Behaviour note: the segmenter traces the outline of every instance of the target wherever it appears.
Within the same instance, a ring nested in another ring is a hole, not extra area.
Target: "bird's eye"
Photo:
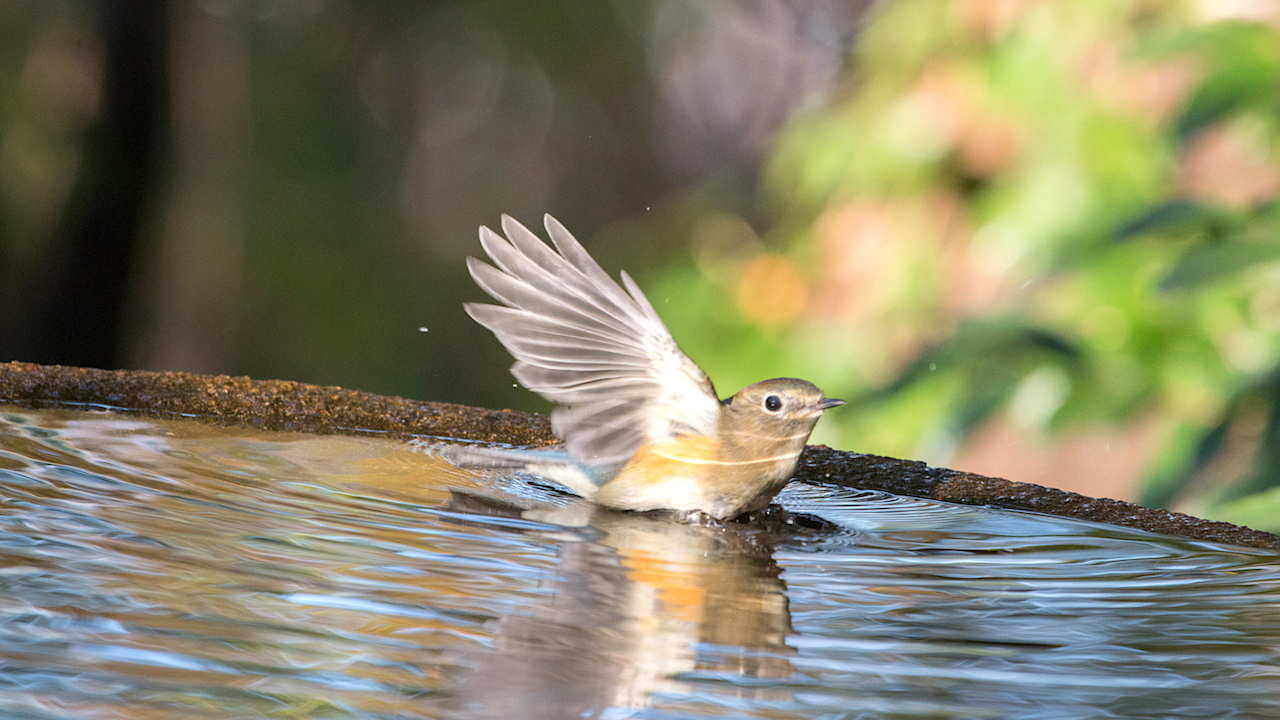
[[[776,412],[780,410],[783,404],[780,398],[776,395],[768,395],[764,400],[763,404],[765,409],[770,412]]]

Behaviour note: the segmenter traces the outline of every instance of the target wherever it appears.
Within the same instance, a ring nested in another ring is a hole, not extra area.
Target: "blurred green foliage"
[[[1047,483],[1107,468],[1106,479],[1141,476],[1140,501],[1280,531],[1280,335],[1280,20],[1269,6],[1189,0],[882,0],[863,25],[855,21],[864,3],[583,3],[333,2],[276,6],[173,3],[173,186],[156,199],[130,312],[130,367],[244,373],[480,405],[546,409],[544,402],[510,382],[508,355],[461,311],[460,301],[482,299],[464,272],[463,256],[477,252],[474,227],[507,211],[532,227],[550,210],[583,240],[605,268],[633,272],[680,342],[728,394],[763,377],[799,375],[852,402],[819,423],[815,441],[951,466],[978,453],[1080,459],[1055,447],[1111,448],[1087,467],[1050,467]],[[52,243],[98,114],[105,53],[96,18],[108,4],[23,1],[0,6],[0,278],[15,286]],[[833,89],[840,48],[857,26],[856,45]],[[768,145],[762,167],[755,164],[777,121],[813,90]],[[1263,18],[1222,17],[1254,7]]]
[[[1083,428],[1112,428],[1119,443],[1138,425],[1153,439],[1141,501],[1280,530],[1280,77],[1280,33],[1272,23],[1204,17],[1202,5],[1107,0],[1064,3],[903,0],[881,3],[862,33],[847,78],[832,102],[794,118],[775,143],[762,183],[760,218],[741,208],[674,209],[654,224],[690,233],[694,260],[669,269],[652,292],[686,350],[729,392],[767,372],[804,374],[833,395],[856,400],[856,410],[828,414],[815,438],[850,449],[946,463],[985,426],[998,421],[1046,441]],[[740,215],[769,230],[757,238]]]

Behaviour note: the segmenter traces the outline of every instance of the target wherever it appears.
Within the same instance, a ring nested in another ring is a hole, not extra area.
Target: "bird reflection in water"
[[[785,586],[765,532],[751,525],[735,523],[709,527],[651,515],[614,511],[581,503],[568,508],[524,512],[524,517],[565,526],[555,568],[544,581],[545,601],[499,619],[493,649],[477,659],[477,668],[459,688],[459,699],[471,718],[529,718],[593,717],[609,708],[647,707],[663,694],[686,695],[692,690],[680,676],[692,672],[742,679],[790,677],[792,649],[784,643],[792,629]],[[749,682],[734,682],[741,694],[753,697],[782,691],[755,687]],[[454,508],[476,511],[473,497],[457,495]],[[484,512],[506,512],[488,506]]]

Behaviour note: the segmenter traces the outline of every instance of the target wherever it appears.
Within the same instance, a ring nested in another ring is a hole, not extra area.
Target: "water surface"
[[[696,526],[667,519],[594,510],[528,476],[469,473],[452,467],[426,449],[387,440],[255,432],[102,413],[10,410],[0,413],[0,718],[694,718],[1279,718],[1280,714],[1280,558],[1275,554],[1068,520],[800,484],[783,491],[782,505],[828,523],[777,530],[758,525]]]

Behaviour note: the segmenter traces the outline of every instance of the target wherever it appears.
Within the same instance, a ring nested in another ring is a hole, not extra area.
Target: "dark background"
[[[0,4],[0,358],[99,367],[224,373],[337,385],[388,395],[543,411],[548,405],[512,383],[507,353],[460,306],[483,297],[465,272],[465,256],[480,253],[475,230],[508,212],[535,230],[549,211],[571,229],[611,274],[626,268],[646,291],[684,349],[708,371],[723,395],[765,376],[802,376],[851,403],[820,422],[814,441],[1179,509],[1274,529],[1280,512],[1280,11],[1273,4],[1159,0],[1058,3],[1033,0],[422,2],[331,0],[8,0]]]
[[[111,368],[186,370],[343,385],[379,393],[487,405],[531,402],[512,390],[502,349],[460,311],[462,298],[478,299],[462,259],[480,252],[475,229],[507,212],[540,231],[542,213],[551,212],[582,238],[612,272],[624,266],[640,278],[686,242],[675,236],[601,247],[591,239],[603,224],[639,214],[693,187],[713,187],[730,202],[745,204],[772,133],[798,103],[829,88],[845,58],[861,8],[840,3],[714,5],[580,2],[127,2],[8,2],[3,11],[8,132],[40,134],[28,149],[44,187],[15,189],[6,216],[0,355],[32,361]],[[698,28],[713,12],[730,13],[744,39],[774,44],[768,62],[795,66],[784,78],[753,75],[763,46],[723,39],[715,57],[700,57]]]

